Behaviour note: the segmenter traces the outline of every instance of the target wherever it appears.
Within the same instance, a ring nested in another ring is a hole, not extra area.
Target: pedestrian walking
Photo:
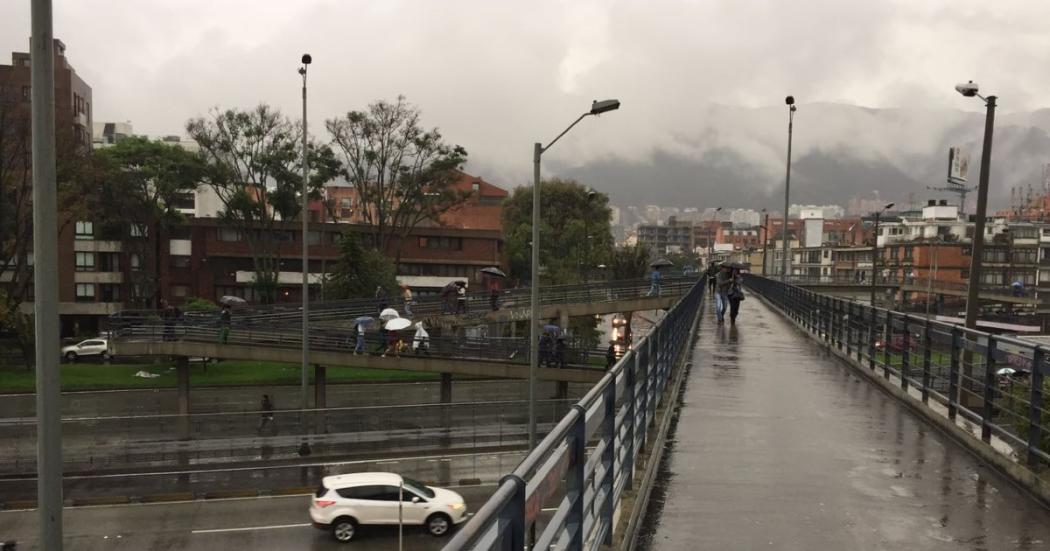
[[[713,294],[716,289],[716,282],[718,270],[717,266],[711,262],[706,270],[707,284],[708,282],[709,292]]]
[[[557,367],[562,368],[566,368],[566,360],[567,344],[564,336],[559,336],[555,343],[555,358]]]
[[[467,304],[466,283],[464,282],[463,284],[458,286],[456,293],[457,293],[457,299],[456,314],[464,313],[463,314],[467,313]]]
[[[608,348],[606,352],[606,369],[610,369],[616,363],[617,357],[615,343],[612,341],[610,341]]]
[[[354,355],[359,355],[365,353],[365,328],[363,324],[359,323],[355,327],[355,338],[356,342],[354,350]]]
[[[232,319],[232,316],[229,305],[224,304],[220,316],[220,327],[219,342],[222,344],[227,344],[229,337]]]
[[[489,277],[487,285],[488,285],[490,307],[492,311],[498,311],[500,307],[499,301],[501,284],[499,279],[494,277]]]
[[[423,322],[418,322],[415,324],[416,332],[413,338],[413,350],[416,355],[424,354],[428,356],[430,355],[430,344],[429,335],[423,326]]]
[[[539,365],[542,366],[546,364],[547,368],[552,364],[551,360],[553,344],[551,335],[547,332],[545,332],[540,336],[539,343]]]
[[[389,354],[400,358],[400,353],[403,347],[403,342],[402,342],[398,331],[392,330],[387,330],[387,345],[382,357],[385,357]]]
[[[726,265],[722,265],[716,277],[716,288],[715,292],[716,302],[716,317],[719,324],[724,323],[725,312],[729,306],[728,295],[730,289],[733,282],[733,278],[730,268]]]
[[[382,286],[377,286],[375,293],[375,298],[377,311],[377,315],[381,313],[385,309],[389,307],[389,300],[387,292]]]
[[[731,282],[727,297],[729,304],[730,317],[731,325],[735,325],[736,319],[739,311],[740,303],[744,300],[744,296],[742,288],[742,278],[739,269],[733,268],[731,274]]]
[[[661,282],[662,276],[658,268],[654,267],[650,275],[651,286],[646,296],[660,296],[661,292]]]
[[[405,317],[411,318],[413,315],[411,308],[413,304],[413,294],[411,290],[408,285],[402,285],[402,291],[403,309],[405,313]]]
[[[260,409],[261,413],[258,431],[260,435],[265,427],[269,427],[273,430],[274,414],[274,408],[272,400],[268,394],[263,394]]]
[[[385,354],[385,352],[388,347],[389,331],[384,327],[380,327],[379,332],[379,340],[377,348],[373,352],[373,354]]]

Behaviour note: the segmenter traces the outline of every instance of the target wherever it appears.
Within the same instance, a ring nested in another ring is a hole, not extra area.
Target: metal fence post
[[[994,393],[996,388],[995,359],[994,357],[997,349],[997,342],[992,335],[988,335],[988,342],[985,353],[985,372],[983,394],[983,410],[981,418],[981,428],[982,440],[987,443],[990,442],[992,431],[991,420],[994,414]]]
[[[645,453],[648,428],[647,418],[648,410],[648,402],[651,373],[651,360],[648,353],[648,339],[646,339],[646,346],[638,348],[636,352],[640,357],[639,364],[641,368],[640,377],[640,402],[636,415],[641,417],[635,424],[634,428],[638,435],[639,440],[637,454]]]
[[[890,378],[891,356],[890,351],[892,340],[893,342],[892,312],[887,309],[885,313],[885,322],[883,330],[883,362],[884,378],[888,380]]]
[[[570,538],[568,545],[568,549],[576,551],[582,551],[583,547],[584,501],[585,490],[586,442],[586,409],[582,406],[577,404],[572,407],[577,411],[578,415],[570,431],[571,445],[570,449],[571,459],[566,478],[566,497],[569,501],[570,506],[566,521],[566,528]]]
[[[605,417],[603,421],[605,436],[607,444],[602,455],[602,464],[604,471],[602,486],[607,494],[602,503],[600,511],[603,523],[607,526],[606,535],[603,544],[611,546],[613,542],[614,502],[613,504],[616,473],[614,469],[615,457],[615,451],[620,443],[616,437],[616,384],[609,384],[604,394],[604,409]]]
[[[503,477],[500,481],[501,486],[509,481],[514,483],[515,487],[514,497],[510,504],[501,511],[498,519],[499,527],[498,532],[507,539],[502,539],[500,548],[508,550],[520,550],[525,548],[526,521],[525,517],[526,483],[518,476],[511,474]]]
[[[869,369],[874,372],[876,368],[875,361],[875,338],[876,312],[874,305],[869,306],[871,314],[867,332],[868,340],[868,353]]]
[[[1039,457],[1037,453],[1042,444],[1042,409],[1044,405],[1044,395],[1043,388],[1044,378],[1043,367],[1044,353],[1042,347],[1036,347],[1034,351],[1031,369],[1027,445],[1027,462],[1029,466],[1034,467],[1038,464]]]
[[[928,403],[930,380],[932,357],[932,348],[929,317],[926,317],[923,328],[923,371],[922,378],[921,399],[924,404]]]
[[[951,339],[952,343],[949,373],[948,406],[948,413],[949,419],[953,421],[956,419],[959,400],[958,392],[959,390],[959,372],[960,356],[959,352],[962,339],[961,336],[961,330],[956,326],[952,326],[951,331]]]
[[[844,320],[845,324],[846,338],[846,354],[847,358],[851,357],[854,347],[853,315],[854,307],[854,303],[851,301],[847,303],[847,312]],[[857,360],[860,361],[859,350]]]
[[[910,346],[911,342],[909,324],[909,315],[902,315],[903,326],[902,341],[901,364],[900,370],[901,386],[903,390],[907,391],[909,382],[908,380],[910,365]]]
[[[636,422],[636,412],[637,390],[636,379],[640,361],[640,354],[636,352],[632,358],[631,366],[625,366],[626,378],[625,396],[626,400],[626,411],[624,419],[626,425],[626,435],[624,443],[626,447],[623,467],[625,474],[625,490],[633,489],[633,478],[635,462]]]

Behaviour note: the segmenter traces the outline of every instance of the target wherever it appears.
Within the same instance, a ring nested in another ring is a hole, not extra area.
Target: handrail
[[[618,361],[594,387],[572,408],[511,473],[502,479],[495,493],[444,547],[444,551],[512,549],[524,549],[528,528],[536,522],[540,509],[551,500],[558,502],[557,511],[536,537],[536,542],[546,542],[568,549],[594,549],[611,543],[614,512],[623,494],[632,484],[635,459],[648,443],[650,427],[677,358],[688,344],[706,284],[694,284],[646,337],[638,341],[633,350]]]

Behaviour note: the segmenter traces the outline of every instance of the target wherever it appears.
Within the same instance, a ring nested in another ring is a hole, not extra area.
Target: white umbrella
[[[231,296],[227,295],[221,297],[219,302],[222,304],[231,305],[242,305],[248,303],[245,299],[235,296]]]
[[[1002,368],[996,371],[996,376],[1010,376],[1015,374],[1016,370],[1012,368],[1006,367],[1007,368]]]
[[[405,329],[409,327],[412,323],[409,319],[397,317],[386,322],[385,328],[390,331],[396,331]]]
[[[387,308],[382,310],[379,317],[380,320],[385,322],[400,317],[397,311],[391,308]]]

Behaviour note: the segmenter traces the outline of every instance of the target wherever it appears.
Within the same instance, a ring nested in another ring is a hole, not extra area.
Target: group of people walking
[[[716,303],[716,318],[718,324],[724,324],[727,309],[729,313],[730,324],[735,325],[739,310],[740,303],[745,299],[742,288],[742,276],[739,268],[726,263],[718,265],[712,264],[706,272],[709,288],[714,295]]]

